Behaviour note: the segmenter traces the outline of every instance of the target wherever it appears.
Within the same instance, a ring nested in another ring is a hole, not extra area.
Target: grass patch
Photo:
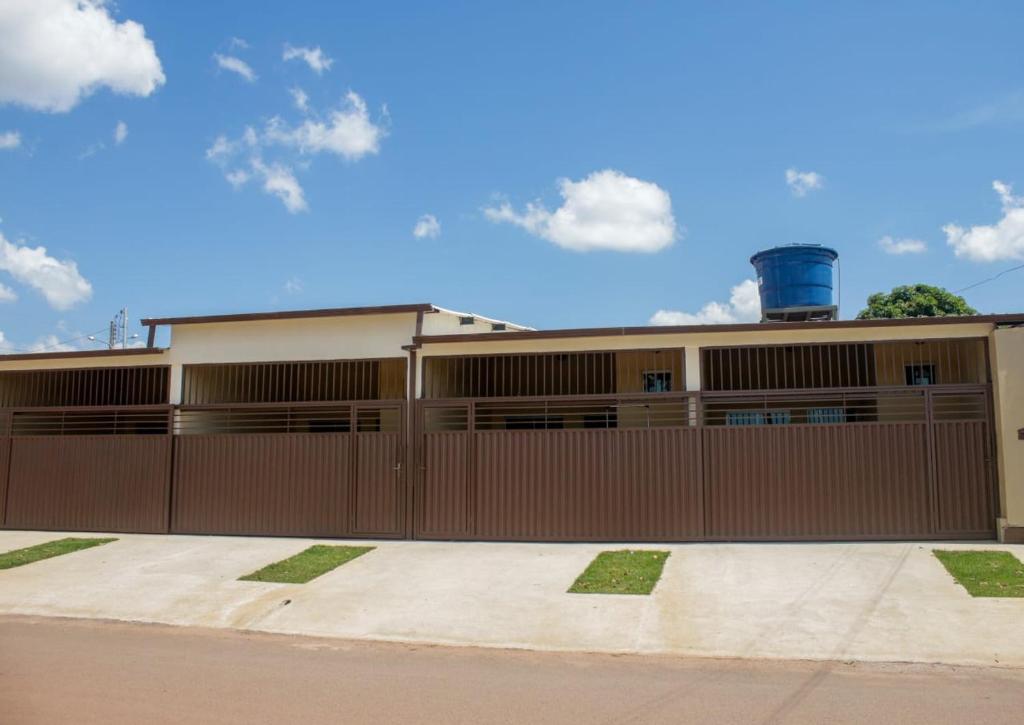
[[[956,580],[960,584],[974,597],[1024,597],[1024,564],[1010,553],[999,551],[962,551],[934,550],[934,554]]]
[[[25,548],[14,550],[0,554],[0,570],[8,569],[32,563],[38,561],[109,543],[118,540],[115,538],[64,538]]]
[[[647,595],[651,593],[659,580],[670,552],[664,551],[640,550],[621,550],[601,552],[577,579],[568,591],[574,593],[622,594]]]
[[[280,583],[306,583],[374,549],[370,546],[342,546],[314,545],[296,555],[269,565],[255,572],[239,578],[242,581],[254,581]]]

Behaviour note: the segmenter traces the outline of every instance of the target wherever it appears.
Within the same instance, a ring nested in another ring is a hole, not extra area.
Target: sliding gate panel
[[[6,528],[141,533],[162,533],[167,531],[171,444],[168,409],[148,411],[108,409],[82,412],[14,412],[8,465],[9,475],[4,524]]]
[[[954,538],[991,538],[998,507],[998,494],[993,467],[994,452],[987,395],[981,393],[963,393],[932,394],[931,412],[934,443],[936,490],[938,505],[938,534]]]
[[[415,526],[417,538],[550,541],[626,541],[631,540],[670,541],[696,539],[703,536],[703,511],[699,429],[691,424],[691,397],[677,396],[667,399],[632,401],[601,399],[558,399],[462,403],[421,403],[419,407],[418,465]]]
[[[733,540],[919,538],[932,533],[932,512],[928,470],[928,431],[925,423],[865,423],[844,425],[708,426],[704,428],[704,461],[707,490],[708,538]]]
[[[475,537],[483,539],[535,540],[682,540],[702,537],[702,507],[698,455],[698,431],[668,428],[625,430],[493,431],[476,433],[474,462],[476,476]]]
[[[343,536],[351,533],[350,514],[351,447],[349,434],[324,433],[284,434],[257,433],[225,435],[182,435],[176,437],[172,531],[179,533],[330,536]]]
[[[172,532],[187,533],[337,537],[352,536],[401,536],[402,504],[403,405],[374,403],[372,407],[350,404],[233,407],[197,406],[181,408],[176,427]]]
[[[419,446],[417,451],[418,471],[414,505],[416,537],[426,539],[457,539],[470,537],[471,532],[470,500],[471,492],[471,475],[470,468],[471,434],[468,427],[470,415],[468,405],[428,406],[421,404],[418,411]]]
[[[0,527],[3,526],[5,517],[7,486],[9,467],[10,439],[8,434],[9,430],[10,414],[6,411],[0,409]]]

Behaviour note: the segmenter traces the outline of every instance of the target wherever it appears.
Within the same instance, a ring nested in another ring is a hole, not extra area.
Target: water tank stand
[[[788,307],[787,308],[762,310],[761,322],[798,322],[835,320],[838,314],[838,307],[834,305],[822,306]]]

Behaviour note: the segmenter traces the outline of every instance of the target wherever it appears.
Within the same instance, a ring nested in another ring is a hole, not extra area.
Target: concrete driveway
[[[124,535],[111,544],[0,572],[0,613],[117,619],[376,640],[539,649],[801,659],[928,662],[1024,667],[1024,599],[973,599],[951,579],[931,553],[931,548],[1002,549],[1024,558],[1023,546],[900,543],[639,545],[672,551],[662,580],[651,597],[566,594],[566,590],[597,552],[624,545],[376,542],[377,549],[306,585],[284,585],[237,581],[237,577],[306,548],[314,540],[228,537]],[[0,552],[62,537],[61,533],[2,531]]]

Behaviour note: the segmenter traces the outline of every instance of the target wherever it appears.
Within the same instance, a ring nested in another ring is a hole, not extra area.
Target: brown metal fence
[[[207,533],[304,536],[367,536],[396,537],[403,534],[404,499],[401,495],[404,471],[404,404],[365,402],[348,404],[271,406],[245,405],[232,407],[196,406],[180,409],[176,422],[172,531],[183,533]]]
[[[849,389],[748,394],[722,393],[645,396],[641,398],[478,399],[466,401],[420,401],[418,422],[415,535],[419,538],[542,540],[751,540],[991,538],[997,510],[988,386]]]
[[[457,538],[535,540],[680,540],[700,538],[703,533],[699,432],[693,424],[695,399],[691,394],[664,398],[555,400],[477,401],[465,404],[421,404],[416,505],[416,535],[420,538]]]
[[[704,430],[705,475],[708,497],[707,534],[710,539],[853,539],[925,537],[933,532],[930,514],[927,426],[923,423],[867,423],[854,425],[709,427]]]
[[[169,405],[155,408],[99,408],[49,411],[37,409],[11,411],[8,476],[4,525],[9,528],[157,533],[167,531],[167,504],[169,495],[171,446]]]
[[[10,412],[0,409],[0,526],[3,526],[5,519],[9,466],[10,442],[9,432]]]

